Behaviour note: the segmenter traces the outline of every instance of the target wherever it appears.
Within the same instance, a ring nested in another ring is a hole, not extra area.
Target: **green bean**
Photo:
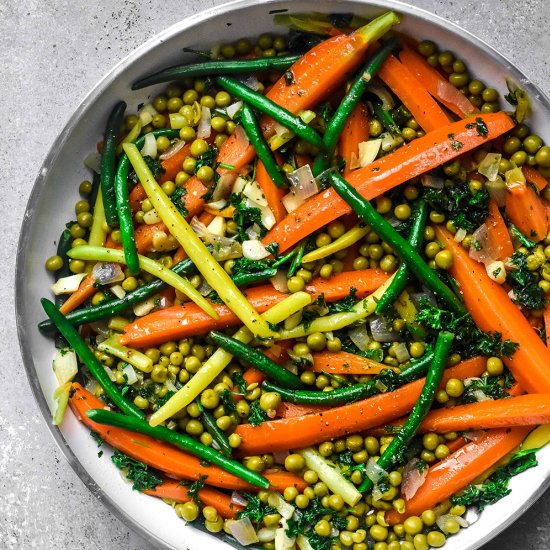
[[[401,134],[400,130],[389,111],[385,109],[383,105],[379,100],[375,100],[372,104],[374,113],[379,120],[387,131],[394,136],[400,136]]]
[[[103,147],[101,158],[101,166],[100,183],[107,224],[112,227],[117,225],[118,221],[115,192],[115,173],[116,151],[118,133],[123,122],[126,105],[125,101],[120,101],[115,105],[110,114],[107,123],[104,134]]]
[[[388,310],[398,298],[405,289],[410,279],[410,270],[407,264],[403,262],[399,267],[395,276],[390,286],[378,302],[375,312],[378,316],[387,312]],[[423,235],[427,214],[427,203],[423,200],[419,200],[415,206],[413,214],[414,219],[409,233],[408,240],[412,247],[418,251],[423,241]]]
[[[66,277],[71,275],[71,272],[69,268],[69,259],[66,253],[71,249],[72,237],[69,229],[65,229],[62,233],[59,239],[56,253],[63,261],[62,267],[55,272],[55,280]],[[59,349],[66,347],[68,342],[58,333],[55,334],[55,347]],[[55,295],[55,304],[56,308],[60,308],[67,298],[66,294]]]
[[[102,424],[113,426],[131,431],[148,435],[154,438],[174,445],[202,459],[210,462],[220,467],[226,471],[250,483],[265,489],[269,488],[269,481],[263,476],[247,468],[239,462],[224,456],[214,449],[198,442],[186,435],[175,432],[163,426],[152,426],[144,420],[100,409],[91,409],[86,413],[89,418],[95,422]]]
[[[245,272],[239,273],[231,277],[237,286],[243,286],[251,283],[263,281],[271,278],[275,276],[277,272],[277,268],[268,268],[261,271],[250,273]]]
[[[369,201],[365,199],[343,178],[338,174],[331,173],[330,177],[332,186],[341,198],[348,203],[355,212],[385,241],[391,246],[400,259],[408,265],[412,273],[427,287],[433,292],[456,314],[465,315],[467,311],[462,303],[449,287],[442,282],[435,271],[428,266],[420,255],[376,210]]]
[[[442,331],[438,336],[435,346],[433,361],[430,365],[422,391],[406,422],[377,461],[377,465],[385,470],[398,463],[404,450],[416,433],[422,421],[430,409],[442,377],[454,337],[453,333]],[[371,479],[367,477],[359,487],[359,491],[363,493],[371,489],[373,485]]]
[[[227,436],[218,426],[215,419],[209,411],[205,410],[201,403],[198,403],[198,407],[201,413],[200,419],[207,432],[212,436],[213,440],[218,446],[221,453],[227,457],[231,456],[232,450]]]
[[[263,382],[262,387],[267,391],[279,393],[284,402],[313,405],[331,405],[335,406],[353,402],[370,397],[384,391],[384,380],[387,375],[383,375],[375,377],[368,382],[335,389],[329,392],[324,391],[290,390],[268,381]],[[397,387],[421,377],[426,371],[434,356],[433,353],[427,353],[424,357],[413,362],[391,380]]]
[[[76,353],[82,362],[86,365],[90,372],[113,402],[120,410],[126,414],[139,419],[144,417],[143,412],[137,408],[134,404],[126,400],[124,396],[119,392],[118,388],[115,384],[109,377],[106,371],[85,342],[81,338],[76,330],[65,318],[58,310],[52,302],[42,297],[41,303],[47,315],[53,322],[59,331]]]
[[[228,75],[255,73],[258,71],[271,70],[283,70],[288,68],[301,58],[301,55],[293,55],[291,56],[285,56],[269,58],[249,59],[223,60],[206,61],[194,64],[179,65],[171,67],[145,77],[137,81],[132,84],[132,90],[140,89],[155,84],[182,80],[199,76]]]
[[[305,386],[298,377],[283,367],[279,365],[255,348],[253,348],[229,336],[217,331],[211,331],[210,336],[216,344],[246,364],[259,370],[286,388],[293,389],[299,389]]]
[[[277,187],[286,189],[287,185],[286,179],[275,159],[269,147],[264,138],[258,123],[251,107],[246,103],[244,103],[240,114],[240,121],[251,143],[255,149],[259,159],[263,164],[269,176]]]
[[[381,47],[360,71],[358,75],[354,81],[329,122],[324,133],[323,140],[326,146],[326,152],[317,155],[313,167],[313,175],[317,176],[328,168],[330,160],[333,156],[336,145],[345,125],[347,120],[364,93],[370,81],[393,49],[397,46],[398,42],[397,38],[391,38]]]
[[[128,198],[128,176],[130,164],[127,155],[123,154],[120,160],[116,174],[115,183],[115,196],[122,242],[127,267],[131,275],[137,275],[140,270],[137,250],[134,235],[133,220]],[[167,129],[163,129],[152,132],[156,139],[162,136],[172,139],[178,137],[178,131]],[[135,143],[138,148],[142,148],[145,140],[145,136],[141,136]]]
[[[144,285],[129,293],[123,298],[116,298],[112,300],[105,301],[96,306],[92,306],[70,312],[65,317],[66,321],[72,325],[77,326],[114,316],[131,306],[141,302],[159,292],[168,286],[165,282],[157,279]],[[185,259],[172,267],[172,271],[183,276],[187,276],[196,273],[196,269],[193,263],[189,259]],[[50,320],[46,320],[39,323],[38,328],[43,333],[51,333],[55,326]]]
[[[216,77],[215,80],[220,86],[240,99],[247,102],[252,106],[268,115],[281,124],[289,129],[298,136],[321,149],[325,148],[323,141],[317,132],[299,118],[283,107],[280,106],[265,96],[251,89],[237,80],[227,77]]]
[[[298,245],[296,253],[293,258],[288,271],[288,277],[293,276],[297,270],[298,270],[302,263],[302,259],[305,253],[305,249],[307,245],[308,239],[306,238]]]

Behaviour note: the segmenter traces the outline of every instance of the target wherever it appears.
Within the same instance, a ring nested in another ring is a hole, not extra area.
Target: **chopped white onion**
[[[226,107],[226,112],[228,116],[232,119],[234,118],[238,111],[242,108],[243,103],[242,101],[238,101]]]
[[[265,207],[258,207],[261,211],[261,217],[262,225],[268,230],[272,228],[276,223],[276,219],[274,215],[272,210],[267,206]]]
[[[276,531],[277,528],[273,527],[264,527],[260,529],[259,529],[257,533],[258,538],[260,542],[264,543],[273,541],[275,539]]]
[[[484,176],[490,181],[495,181],[498,175],[499,168],[502,157],[501,153],[487,153],[483,160],[479,163],[478,168],[478,172]]]
[[[308,538],[304,535],[300,533],[297,537],[296,542],[300,550],[314,550],[314,549],[310,543]]]
[[[440,516],[436,519],[436,525],[446,534],[455,534],[453,529],[453,533],[446,531],[447,520],[453,520],[457,523],[463,528],[468,528],[469,524],[465,519],[460,516],[456,515],[449,514],[445,514]]]
[[[399,136],[395,136],[388,132],[385,132],[380,136],[382,140],[381,149],[385,152],[391,151],[399,146],[403,143],[403,139]]]
[[[213,201],[225,200],[228,196],[235,181],[236,175],[232,172],[224,172],[219,178],[217,182],[213,191],[212,198]]]
[[[243,190],[243,194],[254,203],[258,206],[264,207],[269,205],[263,191],[257,182],[253,181],[246,185]]]
[[[489,278],[499,284],[503,284],[506,280],[506,271],[504,262],[499,260],[486,264],[486,271]]]
[[[225,219],[221,216],[215,216],[214,218],[207,227],[207,231],[212,235],[216,235],[221,237],[225,236],[226,228],[226,223]]]
[[[364,167],[372,163],[376,158],[380,150],[382,143],[382,139],[375,139],[371,140],[360,142],[358,148],[359,156],[358,158],[360,167]]]
[[[249,239],[252,240],[258,240],[258,238],[261,232],[261,229],[257,223],[254,223],[253,225],[248,228],[245,232]]]
[[[248,500],[242,494],[237,491],[233,491],[231,495],[231,503],[241,506],[247,506],[248,502]]]
[[[118,284],[117,284],[110,287],[110,290],[117,298],[122,299],[126,296],[126,292],[122,286]]]
[[[387,327],[388,323],[388,319],[381,317],[370,320],[369,324],[372,336],[375,341],[382,342],[392,342],[400,340],[398,334],[393,332],[389,331]]]
[[[73,349],[66,348],[61,349],[56,349],[56,353],[53,362],[53,370],[60,386],[68,382],[72,381],[78,372],[78,366],[76,354]]]
[[[238,520],[229,520],[225,523],[228,529],[236,540],[241,544],[245,546],[259,542],[255,529],[251,522],[249,517],[245,517]]]
[[[196,217],[193,217],[190,223],[190,225],[194,232],[201,238],[205,237],[208,233],[206,226]]]
[[[258,240],[247,240],[242,243],[242,251],[244,257],[253,260],[261,260],[266,258],[271,254],[266,249],[264,245]]]
[[[100,174],[101,170],[101,154],[97,152],[93,152],[86,156],[84,160],[84,166],[98,174]]]
[[[286,275],[284,271],[278,270],[275,276],[270,279],[271,284],[273,285],[274,289],[280,292],[284,292],[284,293],[288,292],[288,284]]]
[[[116,378],[113,371],[110,367],[103,365],[103,368],[107,374],[109,378],[112,382],[116,382]]]
[[[231,136],[235,136],[237,148],[240,150],[243,150],[247,148],[250,142],[243,128],[239,125],[235,127],[235,130]]]
[[[85,385],[85,389],[90,393],[93,395],[97,395],[96,394],[100,387],[98,382],[94,379],[89,379]]]
[[[142,106],[139,110],[137,114],[139,119],[143,126],[147,125],[152,122],[154,116],[158,115],[158,111],[154,108],[152,104],[149,103]]]
[[[173,391],[174,393],[178,391],[178,389],[169,377],[167,379],[165,383],[166,388],[170,391]]]
[[[132,365],[128,364],[126,364],[122,369],[122,373],[127,376],[126,377],[126,382],[128,385],[132,385],[138,381],[138,378],[134,369]]]
[[[232,194],[240,195],[243,194],[245,187],[251,182],[245,178],[241,176],[237,177],[233,185],[232,192]]]
[[[155,295],[133,306],[133,312],[136,317],[141,317],[146,315],[152,311],[156,306],[156,302],[158,299],[158,295]]]
[[[288,520],[293,516],[295,510],[294,506],[293,506],[284,500],[279,493],[274,492],[270,492],[268,496],[268,502],[269,506],[275,508],[280,515],[284,518]]]
[[[459,242],[458,243],[462,242],[467,235],[467,231],[463,228],[459,229],[458,229],[454,237],[455,242]]]
[[[415,457],[410,460],[405,466],[402,477],[401,492],[402,495],[407,501],[413,498],[417,491],[424,483],[428,474],[428,466]]]
[[[254,75],[248,75],[237,79],[241,82],[246,86],[251,89],[255,91],[259,91],[259,83],[258,78]]]
[[[201,113],[200,120],[198,125],[196,134],[198,139],[204,139],[210,137],[211,133],[211,113],[210,108],[203,106],[201,108]]]
[[[161,161],[170,159],[173,156],[180,150],[185,146],[185,141],[181,140],[178,140],[172,145],[163,153],[159,156],[159,160],[161,160]]]
[[[447,102],[456,105],[463,116],[476,112],[475,108],[465,95],[451,84],[445,80],[439,78],[437,90],[437,97],[444,102]]]
[[[406,346],[405,343],[401,342],[396,345],[393,348],[396,358],[399,362],[399,363],[403,363],[407,362],[410,358],[410,355]]]
[[[499,174],[494,181],[486,181],[485,186],[491,198],[496,204],[499,207],[504,207],[506,203],[506,199],[508,191],[505,182]]]
[[[484,223],[472,234],[472,244],[470,248],[469,255],[471,258],[486,265],[495,262],[499,255],[498,245],[496,245],[490,237],[487,225]]]
[[[304,200],[314,195],[318,192],[316,181],[312,173],[310,165],[307,164],[289,173],[288,178],[292,190],[296,195]]]
[[[444,186],[444,179],[442,178],[433,176],[429,174],[423,174],[421,177],[421,184],[426,187],[437,189],[442,189]]]
[[[211,244],[213,247],[212,256],[218,261],[223,261],[243,257],[241,244],[234,240],[227,237],[221,237],[208,234],[205,240],[206,244]]]
[[[290,192],[281,199],[281,201],[287,212],[290,213],[299,208],[305,201],[297,197],[294,193]]]
[[[371,339],[368,333],[366,324],[362,324],[357,327],[351,329],[348,334],[350,338],[360,351],[366,351],[371,341]]]
[[[96,281],[101,285],[112,284],[124,280],[125,276],[123,271],[118,263],[104,262],[98,262],[93,266],[92,274]]]
[[[162,221],[155,208],[153,208],[144,213],[143,218],[144,223],[148,225],[153,225],[158,223]]]
[[[432,305],[437,307],[437,302],[433,293],[426,291],[422,291],[424,292],[412,293],[410,297],[414,305],[418,307],[421,306],[421,301],[426,301]]]
[[[381,481],[385,480],[388,476],[388,472],[381,467],[377,463],[373,458],[369,458],[365,468],[365,475],[376,485]]]
[[[394,109],[395,103],[391,94],[381,83],[378,79],[370,82],[367,88],[369,92],[370,92],[377,96],[383,104],[384,110],[389,110]]]
[[[200,294],[204,297],[208,296],[212,291],[213,289],[208,283],[204,282],[199,286],[198,290]]]
[[[80,273],[58,279],[54,284],[50,287],[53,293],[57,296],[63,294],[71,294],[76,291],[79,287],[82,280],[86,277],[86,273]]]
[[[346,167],[350,170],[354,170],[360,167],[360,164],[359,159],[354,150],[351,154],[351,156],[349,164],[350,165]]]
[[[140,152],[142,156],[148,156],[156,160],[157,154],[157,142],[155,137],[151,131],[145,135],[144,140],[144,145]]]
[[[484,437],[485,433],[485,431],[481,430],[471,430],[463,433],[462,436],[466,439],[470,441],[477,441]]]

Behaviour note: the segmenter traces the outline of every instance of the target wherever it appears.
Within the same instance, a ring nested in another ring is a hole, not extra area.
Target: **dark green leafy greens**
[[[546,300],[542,288],[538,286],[536,275],[528,269],[526,256],[517,250],[510,258],[510,263],[517,269],[507,273],[507,281],[513,290],[513,302],[528,310],[536,310],[544,308],[546,304]]]
[[[260,407],[259,401],[254,401],[250,406],[250,410],[248,418],[248,422],[253,426],[257,426],[261,424],[268,419],[266,412]]]
[[[181,481],[180,485],[186,486],[188,495],[192,500],[200,504],[202,502],[200,498],[199,493],[203,488],[205,484],[208,477],[207,475],[199,475],[198,479],[192,482],[185,481]]]
[[[187,209],[184,205],[184,197],[187,193],[186,187],[176,186],[174,193],[170,197],[170,199],[177,209],[180,214],[184,217],[187,217],[188,213]]]
[[[143,158],[148,167],[151,171],[156,181],[165,171],[164,167],[162,166],[161,162],[147,155],[146,154]],[[136,174],[132,169],[129,174],[128,180],[131,185],[135,185],[140,181]]]
[[[133,481],[133,489],[142,492],[146,490],[153,489],[162,483],[162,479],[149,470],[147,465],[131,458],[117,450],[115,450],[112,459],[113,463],[121,470],[126,470],[126,477],[131,481]]]
[[[461,397],[464,404],[465,403],[478,402],[477,395],[480,390],[484,395],[493,399],[500,399],[504,398],[508,395],[502,386],[500,385],[501,377],[497,376],[489,376],[471,380]]]
[[[240,519],[248,517],[252,523],[258,524],[262,521],[263,517],[270,514],[276,513],[276,510],[267,504],[261,501],[256,495],[248,493],[243,493],[243,496],[248,500],[246,507],[242,511],[238,512],[237,517]]]
[[[260,236],[263,237],[267,231],[262,224],[262,216],[260,208],[248,206],[245,201],[245,197],[233,193],[230,197],[230,204],[235,207],[234,219],[238,226],[239,230],[239,237],[241,241],[247,240],[246,229],[256,223],[260,229]]]

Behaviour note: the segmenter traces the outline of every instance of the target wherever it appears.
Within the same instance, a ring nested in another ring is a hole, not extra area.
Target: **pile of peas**
[[[243,458],[244,465],[257,472],[279,467],[302,476],[309,486],[301,493],[294,487],[287,487],[282,495],[286,501],[303,510],[317,497],[322,505],[345,519],[346,525],[332,543],[332,550],[344,547],[356,550],[426,550],[443,546],[447,536],[457,533],[462,527],[454,518],[464,515],[466,507],[444,502],[435,510],[426,510],[419,516],[408,517],[403,523],[390,527],[385,520],[385,511],[393,509],[404,513],[405,505],[400,489],[403,479],[403,466],[388,473],[389,487],[378,501],[368,494],[353,508],[347,507],[340,495],[333,494],[313,470],[308,469],[301,454],[289,454],[282,464],[276,464],[274,454],[266,454]],[[196,169],[197,161],[211,146],[206,140],[196,138],[197,110],[204,106],[212,110],[211,126],[216,133],[213,143],[218,149],[235,130],[236,124],[222,113],[234,100],[228,92],[211,90],[204,79],[169,85],[164,94],[155,97],[152,103],[157,112],[150,123],[142,128],[141,135],[169,126],[170,113],[181,114],[190,122],[179,130],[180,138],[190,145],[189,153],[173,181],[163,182],[162,187],[169,197],[193,175],[206,184],[213,181],[214,169],[206,165]],[[165,423],[168,428],[186,433],[206,445],[213,445],[213,439],[202,424],[199,404],[213,415],[218,427],[227,434],[230,446],[236,450],[242,442],[234,430],[239,423],[246,423],[252,403],[257,402],[268,417],[273,417],[282,400],[278,393],[265,391],[258,383],[251,384],[232,410],[224,406],[221,394],[233,391],[237,374],[242,374],[245,366],[234,360],[196,400]],[[178,387],[187,383],[216,349],[206,336],[172,341],[144,350],[153,363],[150,372],[139,372],[132,402],[144,412],[155,411],[174,383]],[[344,270],[344,261],[357,270],[377,268],[391,274],[399,267],[399,261],[392,248],[373,231],[369,231],[359,244],[318,261],[304,264],[288,281],[289,293],[300,292],[315,276],[327,279]],[[431,65],[443,71],[451,84],[461,90],[482,113],[496,112],[500,108],[498,91],[469,76],[465,63],[448,51],[440,52],[432,41],[422,41],[417,48]],[[523,123],[511,130],[503,144],[499,171],[501,176],[515,164],[535,166],[546,176],[550,176],[550,148]],[[315,447],[323,457],[336,462],[342,453],[350,453],[354,464],[364,464],[371,458],[377,459],[393,439],[391,435],[380,436],[352,434],[345,438],[324,442]],[[424,233],[423,255],[432,269],[447,270],[453,265],[453,255],[435,240],[434,225],[445,223],[448,230],[457,231],[444,214],[432,209]],[[377,197],[377,211],[404,223],[412,217],[411,203],[420,196],[420,184],[412,179],[396,194]],[[259,37],[255,44],[245,39],[220,47],[219,56],[227,59],[252,53],[266,57],[282,54],[287,47],[285,39],[265,34]],[[73,247],[85,244],[93,219],[89,198],[92,191],[92,182],[85,180],[78,186],[82,199],[75,204],[76,222],[70,226]],[[201,518],[209,532],[228,531],[226,523],[214,508],[193,502],[178,503],[172,504],[179,517],[191,522]],[[451,454],[450,446],[461,436],[453,432],[445,434],[428,433],[421,437],[421,449],[416,457],[431,465]],[[305,362],[298,369],[299,378],[311,389],[331,391],[345,384],[367,382],[371,376],[334,376],[314,372]],[[527,257],[527,265],[540,279],[538,283],[545,292],[550,292],[550,235],[531,250],[519,248]],[[296,357],[308,357],[313,352],[342,350],[341,338],[318,332],[295,340],[292,351]],[[459,404],[466,388],[462,380],[451,378],[436,396],[436,402],[445,408]],[[314,235],[315,247],[327,246],[346,232],[345,223],[336,219]],[[406,143],[425,135],[416,120],[401,106],[401,136]],[[282,520],[277,512],[261,519],[260,540],[266,550],[274,549],[273,530]],[[98,360],[113,370],[116,385],[125,385],[124,362],[95,349]],[[371,341],[368,350],[382,350],[384,365],[401,368],[407,364],[398,362],[395,343],[387,344]],[[499,384],[504,384],[505,369],[500,357],[489,357],[484,376],[500,377]],[[133,276],[126,272],[121,285],[127,293],[152,279],[148,274]],[[314,532],[321,537],[332,537],[334,533],[330,515],[314,524]],[[315,155],[318,149],[304,141],[295,139],[291,146],[293,153]],[[464,177],[464,168],[455,160],[443,167],[443,171],[449,179]],[[412,340],[406,343],[411,358],[421,358],[426,352],[425,342]],[[174,263],[169,252],[178,246],[175,242],[153,255],[168,268]],[[134,216],[136,224],[141,224],[154,206],[145,198]],[[108,328],[120,331],[133,318],[120,316],[110,320]],[[373,116],[369,123],[371,137],[377,138],[384,130],[382,122]],[[59,270],[64,260],[54,255],[45,262],[49,271]],[[281,76],[274,71],[258,83],[260,91]],[[86,262],[72,260],[69,265],[71,273],[84,273]],[[91,305],[97,305],[108,298],[108,293],[98,289],[91,299]],[[391,329],[397,333],[404,331],[407,322],[398,317],[392,320]],[[158,137],[156,146],[161,153],[169,149],[171,142],[167,137]],[[128,115],[125,121],[125,131],[131,131],[138,121],[137,115]],[[352,470],[349,479],[358,487],[363,480],[363,472]],[[121,243],[120,230],[104,227],[115,243]],[[227,233],[232,236],[239,228],[234,220],[227,221]],[[436,525],[436,517],[449,513],[443,530]],[[474,194],[484,185],[476,180],[470,180],[470,191]],[[300,322],[299,314],[285,322],[285,328],[291,328]],[[481,149],[474,154],[474,162],[481,162],[487,151]],[[462,358],[455,352],[448,360],[449,365],[456,365]],[[197,289],[204,282],[199,274],[190,280]],[[270,496],[267,491],[259,491],[259,499],[266,504]],[[322,131],[324,122],[318,117],[312,124]],[[224,262],[224,269],[231,274],[234,261]],[[467,235],[462,244],[469,249],[473,236]],[[282,169],[290,173],[295,167],[287,162]],[[542,193],[550,201],[550,189]],[[183,297],[177,295],[175,303],[182,303]],[[104,392],[98,387],[97,396]]]

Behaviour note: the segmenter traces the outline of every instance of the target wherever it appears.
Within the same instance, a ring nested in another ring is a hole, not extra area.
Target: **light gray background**
[[[91,495],[69,467],[55,445],[33,400],[21,362],[14,323],[13,277],[17,239],[26,202],[43,158],[75,108],[90,88],[125,55],[148,38],[182,18],[223,2],[219,0],[162,0],[58,0],[0,0],[0,50],[2,57],[0,68],[0,168],[1,177],[0,212],[0,420],[0,548],[145,550],[149,545],[132,533]],[[473,1],[418,0],[410,2],[457,23],[500,50],[549,95],[550,77],[548,70],[550,4],[549,0],[477,0]],[[550,548],[550,492],[516,523],[485,548],[489,550],[544,550]]]

